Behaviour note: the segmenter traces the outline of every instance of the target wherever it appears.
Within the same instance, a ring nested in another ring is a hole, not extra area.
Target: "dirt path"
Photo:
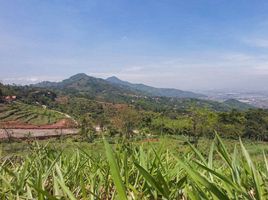
[[[78,123],[68,118],[65,119],[62,119],[53,124],[37,125],[29,124],[16,121],[12,121],[2,122],[0,120],[0,130],[2,127],[2,129],[6,128],[4,129],[69,129],[76,128]]]
[[[51,129],[0,129],[0,140],[11,138],[21,139],[32,138],[41,138],[54,137],[66,135],[76,135],[79,133],[79,129],[53,129],[49,128]]]
[[[74,118],[67,114],[59,111],[54,110],[54,112],[56,112],[60,114],[63,114],[65,117],[74,121],[77,127],[79,125],[78,121],[74,119]]]

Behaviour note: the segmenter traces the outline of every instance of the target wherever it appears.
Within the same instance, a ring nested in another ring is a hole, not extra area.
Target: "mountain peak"
[[[123,81],[117,77],[116,76],[112,76],[106,79],[106,81],[107,81],[114,84],[129,85],[129,83],[125,81]]]
[[[83,73],[78,73],[78,74],[71,76],[70,79],[77,78],[88,78],[89,76],[87,74]]]
[[[112,77],[109,77],[105,80],[110,81],[121,81],[119,78],[115,76],[110,76]]]

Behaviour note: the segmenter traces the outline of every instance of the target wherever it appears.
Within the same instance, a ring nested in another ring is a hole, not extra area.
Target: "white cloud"
[[[43,81],[59,81],[63,79],[63,77],[59,77],[43,76],[31,76],[27,77],[28,76],[24,77],[10,77],[2,78],[2,79],[0,78],[3,83],[8,84],[14,84],[12,83],[19,84],[32,84],[37,83]]]

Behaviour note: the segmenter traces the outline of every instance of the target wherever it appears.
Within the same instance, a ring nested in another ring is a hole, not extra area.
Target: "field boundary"
[[[0,140],[15,139],[28,139],[33,138],[42,139],[50,137],[57,137],[69,135],[75,135],[79,134],[79,129],[71,128],[66,128],[62,129],[0,129]]]

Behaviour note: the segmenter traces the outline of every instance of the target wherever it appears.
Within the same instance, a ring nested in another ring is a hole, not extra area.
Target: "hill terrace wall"
[[[37,138],[39,139],[51,137],[56,137],[70,135],[76,135],[79,133],[79,129],[0,129],[0,140],[10,139],[11,138],[18,139]]]

